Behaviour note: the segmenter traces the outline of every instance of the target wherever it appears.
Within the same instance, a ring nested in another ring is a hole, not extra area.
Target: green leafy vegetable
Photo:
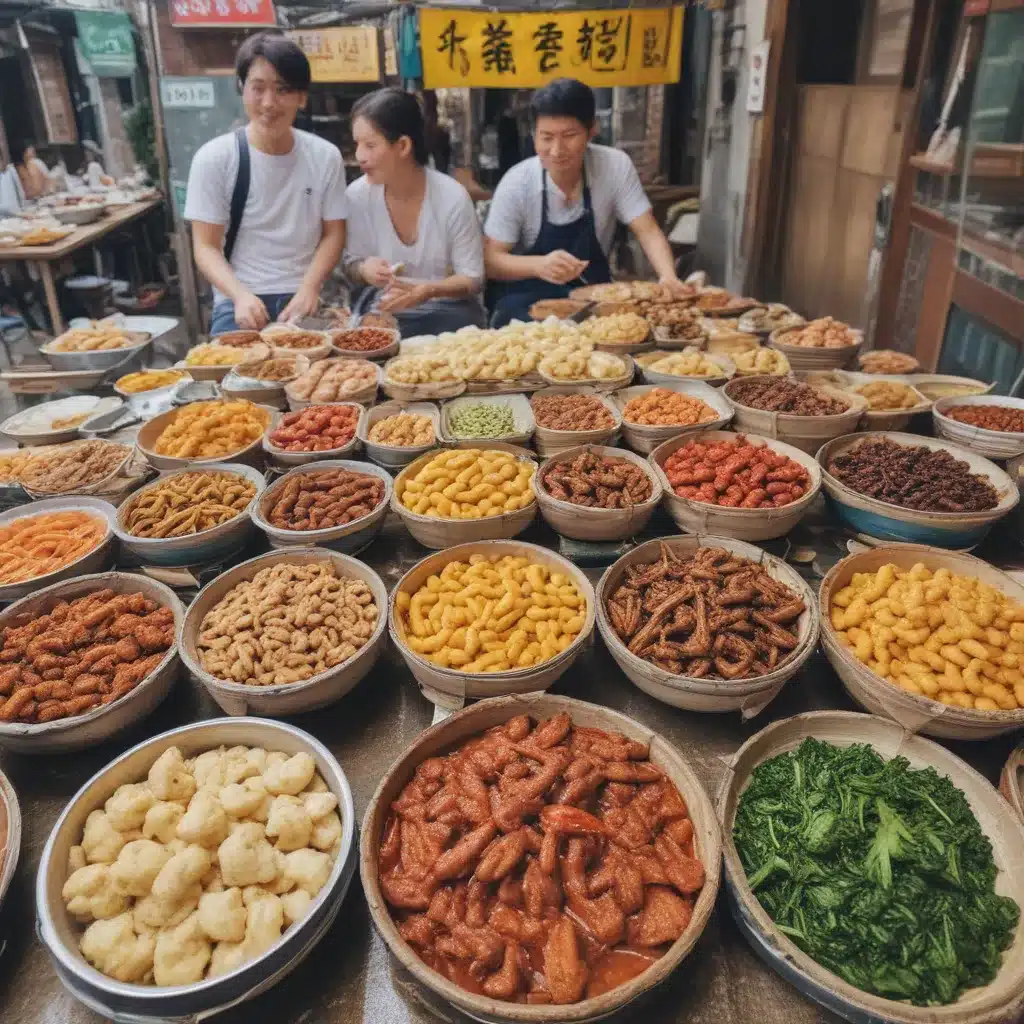
[[[738,804],[733,837],[751,888],[776,925],[813,959],[851,984],[879,996],[924,1005],[943,1005],[955,1001],[965,989],[990,983],[996,976],[1019,921],[1020,909],[1012,899],[995,894],[996,869],[990,843],[977,822],[963,793],[933,769],[914,770],[902,756],[885,761],[866,743],[843,748],[809,738],[794,751],[759,764]]]

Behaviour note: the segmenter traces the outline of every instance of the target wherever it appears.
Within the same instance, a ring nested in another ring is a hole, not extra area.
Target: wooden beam
[[[966,311],[990,323],[1016,342],[1024,346],[1024,302],[1002,291],[987,284],[966,271],[957,269],[954,276],[951,301]]]

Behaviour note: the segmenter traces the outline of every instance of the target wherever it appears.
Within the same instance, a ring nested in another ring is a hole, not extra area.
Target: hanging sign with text
[[[536,88],[557,77],[575,77],[594,87],[639,86],[675,83],[680,79],[683,13],[682,7],[652,9],[559,11],[536,13],[486,11],[446,8],[420,8],[419,13],[425,88]]]
[[[276,26],[276,14],[272,0],[169,0],[170,21],[173,26],[183,28],[226,28]]]
[[[290,31],[288,35],[305,53],[310,63],[312,82],[378,82],[381,78],[377,27],[373,26],[350,26],[344,27]]]

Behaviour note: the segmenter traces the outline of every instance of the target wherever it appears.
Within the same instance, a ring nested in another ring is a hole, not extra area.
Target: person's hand
[[[319,304],[319,298],[318,294],[300,288],[293,296],[278,316],[278,322],[287,322],[315,314]]]
[[[269,321],[269,315],[263,302],[254,294],[245,292],[234,301],[234,318],[240,328],[251,330],[261,330]]]
[[[432,297],[431,289],[427,284],[421,283],[415,284],[398,279],[394,279],[379,300],[378,307],[381,311],[393,313],[411,309],[421,305]]]
[[[668,290],[671,296],[678,299],[692,298],[694,293],[694,289],[680,280],[675,274],[662,276],[659,280],[659,283]]]
[[[556,250],[542,257],[540,269],[537,276],[550,284],[563,285],[578,279],[590,262],[581,260],[563,250]]]
[[[391,266],[386,260],[378,257],[372,257],[363,261],[359,266],[360,275],[367,284],[378,289],[384,289],[391,285],[393,281]]]

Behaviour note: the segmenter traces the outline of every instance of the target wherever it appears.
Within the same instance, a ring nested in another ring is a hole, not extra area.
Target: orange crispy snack
[[[107,525],[102,518],[77,510],[26,516],[0,527],[0,584],[19,583],[54,572],[77,560],[99,545],[107,535]]]

